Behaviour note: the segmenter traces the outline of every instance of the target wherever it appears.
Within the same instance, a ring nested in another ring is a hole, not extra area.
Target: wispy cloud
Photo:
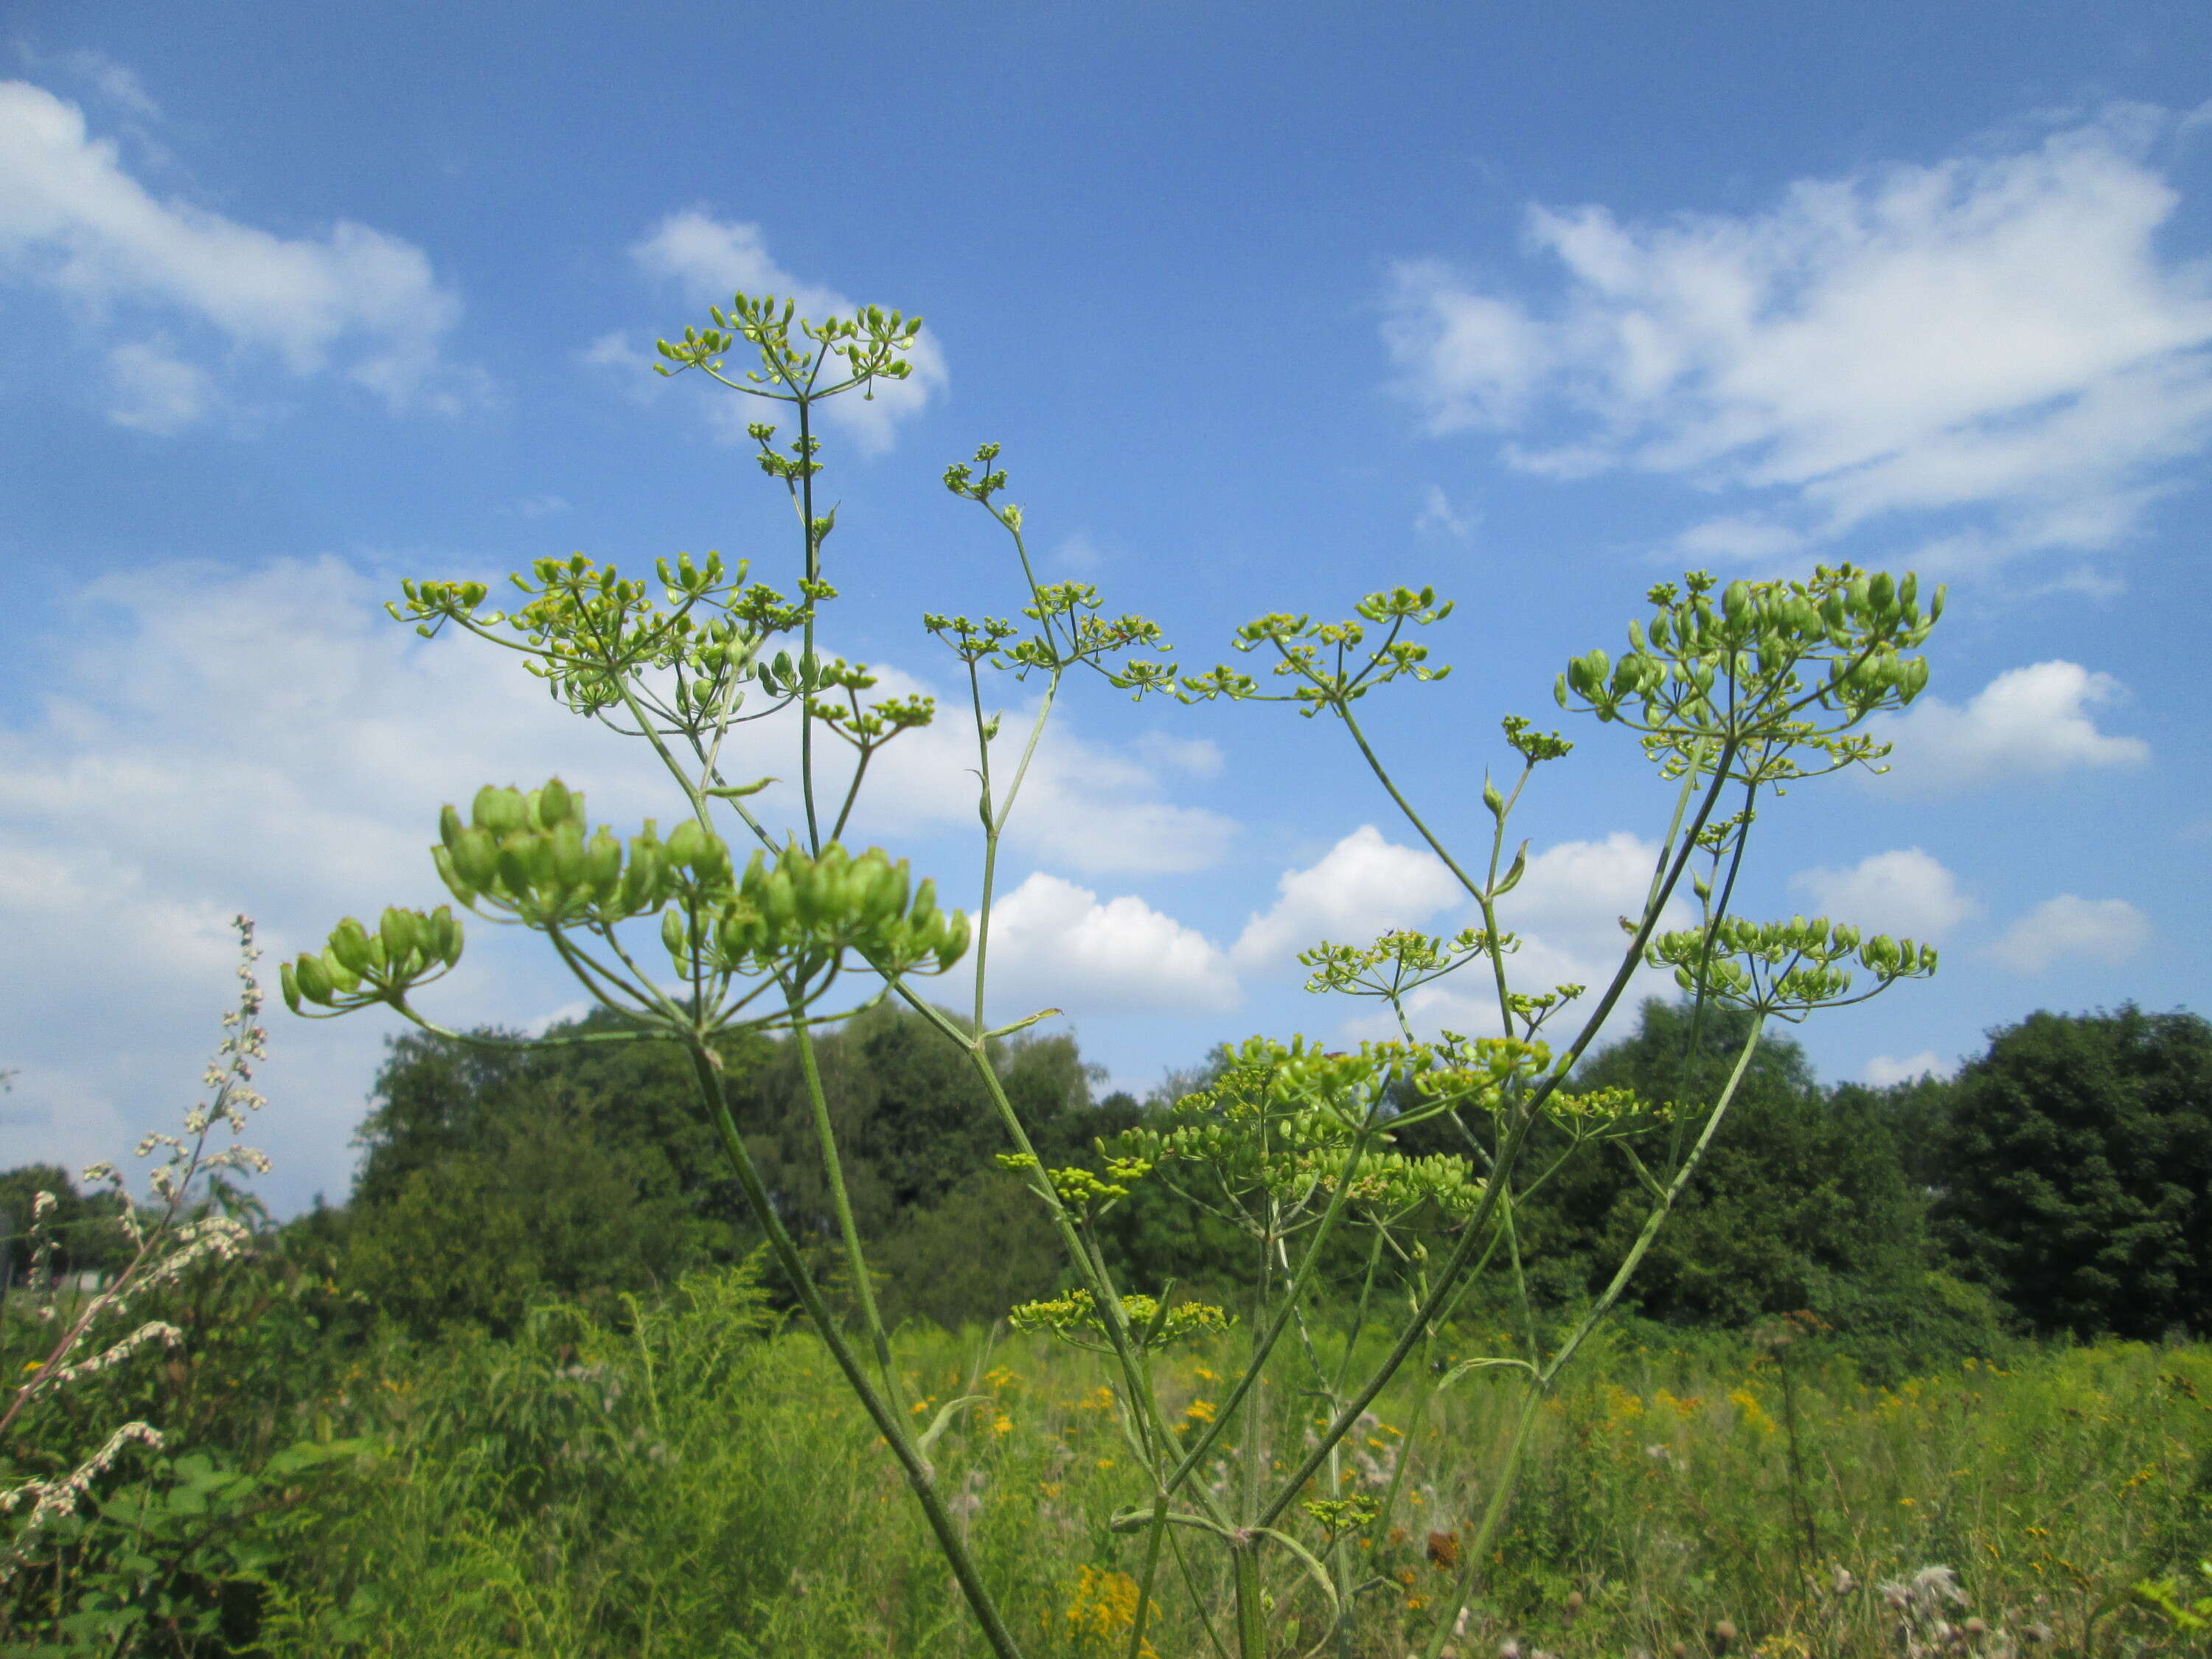
[[[92,136],[81,109],[27,82],[0,82],[0,274],[59,295],[79,309],[89,331],[124,317],[159,328],[206,330],[232,352],[271,358],[296,378],[337,371],[398,409],[425,404],[450,408],[483,395],[482,377],[452,368],[440,354],[461,307],[418,247],[368,226],[342,220],[320,239],[286,239],[180,200],[158,200],[123,167],[114,143]],[[216,374],[172,342],[122,346],[109,354],[112,416],[118,422],[159,433],[179,430],[215,407]]]
[[[1527,471],[1568,478],[1627,467],[1750,494],[1754,502],[1691,530],[1685,544],[1723,556],[1768,557],[1893,514],[1968,514],[1970,528],[1944,544],[1955,561],[1997,559],[2034,548],[2105,550],[2125,538],[2172,477],[2171,464],[2201,451],[2212,430],[2212,304],[2204,267],[2158,246],[2180,197],[2145,158],[2172,124],[2163,113],[2130,105],[2020,149],[1797,183],[1766,213],[1625,222],[1601,206],[1528,210],[1527,241],[1564,279],[1558,302],[1539,308],[1485,289],[1434,260],[1397,269],[1386,334],[1404,392],[1437,434],[1474,428],[1510,434],[1507,458]]]

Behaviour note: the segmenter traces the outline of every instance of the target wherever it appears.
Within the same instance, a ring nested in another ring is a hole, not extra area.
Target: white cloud
[[[1420,927],[1443,933],[1480,924],[1480,915],[1439,860],[1423,850],[1388,842],[1373,826],[1362,826],[1313,866],[1282,877],[1276,905],[1251,919],[1231,954],[1238,966],[1256,970],[1279,967],[1321,939],[1364,945],[1391,927]],[[1658,848],[1631,833],[1619,830],[1602,840],[1561,842],[1531,857],[1520,883],[1498,902],[1500,922],[1518,941],[1509,958],[1509,977],[1516,990],[1542,993],[1561,984],[1582,984],[1595,994],[1617,970],[1626,942],[1619,918],[1642,910]],[[1407,1012],[1418,1033],[1430,1036],[1442,1027],[1472,1033],[1495,1032],[1500,1023],[1487,969],[1472,964],[1407,998]],[[1396,1036],[1395,1020],[1386,1012],[1353,1015],[1342,1027],[1348,1037]],[[1639,968],[1625,1005],[1632,1010],[1641,996],[1673,994],[1672,981]],[[1680,926],[1686,913],[1672,903],[1662,926]]]
[[[1211,940],[1130,895],[1100,901],[1095,892],[1039,872],[994,906],[990,963],[995,997],[1015,1016],[1051,1005],[1097,1011],[1223,1012],[1237,1006],[1240,993],[1228,959]]]
[[[87,592],[65,635],[46,642],[52,694],[34,714],[0,725],[0,981],[9,988],[0,1066],[22,1068],[15,1094],[2,1097],[11,1158],[116,1157],[145,1127],[169,1126],[189,1097],[230,990],[228,917],[242,909],[258,919],[270,963],[315,944],[343,915],[372,917],[384,903],[434,906],[447,898],[427,854],[441,802],[465,803],[483,783],[532,785],[556,773],[589,793],[592,817],[624,830],[651,813],[668,825],[681,806],[650,752],[567,713],[506,654],[455,638],[424,642],[381,614],[382,586],[329,558],[241,573],[210,565],[148,565]],[[1235,827],[1223,817],[1155,799],[1156,774],[1122,750],[1063,732],[1040,748],[1015,845],[1068,845],[1093,868],[1179,870],[1216,855]],[[289,1202],[343,1183],[349,1136],[390,1018],[377,1014],[316,1024],[276,1012],[266,1084],[275,1108],[254,1136],[280,1158],[274,1189]],[[1220,1006],[1235,991],[1218,950],[1130,897],[1050,910],[1050,888],[1008,894],[1010,951],[1062,975],[1055,996],[1093,985],[1108,1000],[1138,997],[1133,963],[1152,960],[1188,1006]],[[975,866],[914,839],[975,830],[974,750],[949,724],[895,744],[872,783],[871,814],[956,902]],[[576,988],[525,936],[472,921],[460,972],[423,1000],[431,1016],[523,1025],[572,1003]],[[750,726],[735,775],[787,775],[784,733]],[[755,800],[787,823],[789,790]],[[1206,764],[1206,755],[1169,745],[1183,770]],[[1074,943],[1051,939],[1062,920],[1075,927]],[[886,694],[915,683],[887,673]]]
[[[1923,789],[1966,787],[1996,780],[2046,775],[2076,768],[2139,766],[2150,757],[2149,744],[2138,738],[2101,732],[2089,711],[2124,700],[2127,690],[2114,678],[2064,660],[2051,660],[2005,672],[1961,707],[1924,695],[1904,714],[1875,723],[1873,734],[1895,745],[1888,764],[1895,779]]]
[[[1875,854],[1844,871],[1815,867],[1794,876],[1791,887],[1808,894],[1815,908],[1834,921],[1856,926],[1867,931],[1939,944],[1978,908],[1959,888],[1954,875],[1940,862],[1918,848]]]
[[[1414,521],[1413,529],[1417,534],[1437,532],[1462,541],[1471,536],[1477,522],[1475,514],[1455,512],[1446,494],[1439,485],[1431,483],[1425,493],[1423,510]]]
[[[1565,276],[1561,301],[1544,313],[1476,289],[1435,261],[1398,269],[1386,335],[1405,392],[1437,433],[1477,428],[1523,434],[1507,456],[1530,471],[1569,477],[1618,466],[1683,475],[1698,484],[1767,492],[1766,503],[1690,532],[1713,553],[1761,558],[1898,512],[1970,509],[1990,524],[1951,549],[1990,559],[2031,548],[2106,549],[2129,533],[2172,461],[2199,451],[2212,431],[2212,303],[2203,264],[2164,256],[2156,243],[2180,198],[2142,158],[2166,118],[2136,106],[2050,137],[2033,148],[1797,183],[1766,213],[1623,222],[1602,207],[1530,208],[1527,240]]]
[[[1881,1054],[1874,1057],[1863,1067],[1862,1079],[1873,1088],[1884,1088],[1930,1076],[1940,1079],[1950,1076],[1956,1068],[1955,1062],[1946,1061],[1933,1050],[1927,1050],[1900,1059]]]
[[[398,409],[421,399],[449,406],[476,385],[440,363],[440,343],[459,314],[459,301],[437,282],[421,249],[365,225],[341,220],[320,240],[284,239],[181,201],[158,201],[122,167],[113,143],[91,137],[80,109],[26,82],[0,82],[0,269],[61,294],[105,332],[131,327],[145,316],[207,326],[236,349],[271,355],[296,377],[337,368]],[[183,364],[166,350],[130,358],[111,365],[137,392],[118,404],[117,418],[152,430],[172,429],[206,404],[206,374],[185,385]]]
[[[801,317],[819,319],[831,314],[851,315],[857,307],[836,289],[802,281],[779,265],[769,253],[758,224],[717,220],[701,209],[671,214],[629,252],[647,275],[675,283],[693,306],[728,305],[735,292],[795,300]],[[913,372],[906,380],[878,383],[869,399],[856,392],[836,398],[823,406],[825,416],[843,428],[864,453],[880,453],[893,446],[896,422],[916,414],[949,384],[945,359],[933,334],[924,331],[909,355]],[[732,441],[743,441],[748,424],[763,420],[786,428],[777,406],[732,392],[710,404],[716,424]],[[617,361],[630,349],[625,337],[605,336],[591,349],[596,361]],[[640,351],[639,361],[659,361]]]
[[[1124,747],[1091,741],[1065,709],[1054,715],[1028,766],[1007,826],[1007,845],[1085,874],[1181,873],[1218,864],[1237,832],[1236,822],[1217,812],[1160,799],[1163,770],[1203,777],[1220,762],[1213,745],[1151,735]],[[856,845],[943,828],[970,830],[976,827],[979,793],[975,732],[964,696],[939,696],[936,723],[902,736],[873,760],[848,841]],[[1036,708],[1031,702],[1006,709],[992,752],[997,800],[1003,806]],[[879,683],[863,700],[933,695],[942,689],[884,664],[869,668]],[[785,784],[766,796],[797,813],[796,793]],[[762,768],[786,780],[797,776],[795,756],[782,765],[765,761]],[[776,739],[795,749],[795,728],[784,726]],[[841,791],[846,771],[830,771]]]
[[[1285,872],[1278,882],[1278,898],[1269,910],[1251,916],[1232,950],[1232,957],[1241,967],[1279,966],[1325,937],[1340,944],[1365,945],[1384,931],[1419,926],[1466,896],[1459,883],[1432,853],[1388,842],[1373,825],[1362,825],[1306,869]]]
[[[276,959],[312,945],[342,915],[445,900],[426,854],[441,801],[465,802],[481,783],[537,782],[556,771],[593,792],[593,813],[619,823],[665,806],[665,792],[625,744],[585,728],[499,653],[420,640],[380,615],[371,584],[333,561],[278,564],[247,575],[206,566],[150,566],[93,588],[82,602],[39,713],[0,728],[0,974],[9,988],[3,1063],[23,1068],[7,1108],[11,1158],[120,1158],[143,1129],[173,1127],[219,1035],[214,1022],[231,998],[229,916],[242,909],[258,920],[270,988]],[[273,1190],[301,1200],[318,1186],[342,1188],[361,1097],[392,1020],[369,1014],[326,1024],[298,1021],[271,1004],[271,1058],[261,1080],[274,1104],[248,1138],[279,1158]],[[433,1013],[519,1023],[574,989],[498,929],[473,925],[460,973],[425,999]]]
[[[2088,900],[2069,894],[2047,900],[2017,921],[1984,954],[2017,974],[2037,975],[2063,958],[2076,957],[2106,965],[2118,965],[2133,957],[2148,943],[2153,929],[2148,916],[2122,899]]]
[[[164,345],[150,342],[133,342],[112,349],[106,356],[114,398],[108,414],[116,423],[164,435],[179,430],[199,418],[211,403],[213,380],[205,371],[172,355]]]

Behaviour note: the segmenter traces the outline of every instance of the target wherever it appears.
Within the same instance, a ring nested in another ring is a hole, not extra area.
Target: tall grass
[[[1901,1653],[1948,1620],[1950,1651],[2117,1655],[2189,1650],[2129,1594],[2136,1580],[2212,1552],[2212,1350],[2120,1346],[2022,1352],[2014,1361],[1878,1387],[1800,1346],[1785,1395],[1777,1356],[1741,1344],[1680,1349],[1621,1335],[1551,1403],[1481,1607],[1456,1638],[1462,1655],[1494,1655],[1506,1641],[1559,1656],[1736,1651],[1821,1656]],[[879,1659],[981,1653],[955,1588],[864,1420],[805,1331],[776,1331],[747,1279],[700,1277],[618,1330],[550,1308],[510,1344],[477,1337],[378,1348],[321,1407],[320,1434],[369,1436],[384,1449],[296,1516],[264,1605],[264,1638],[271,1654]],[[922,1413],[972,1395],[933,1453],[1017,1632],[1041,1655],[1123,1653],[1140,1545],[1107,1523],[1146,1492],[1118,1430],[1107,1370],[1090,1356],[1036,1340],[908,1329],[896,1349]],[[1408,1377],[1383,1399],[1340,1470],[1346,1492],[1398,1495],[1391,1524],[1358,1546],[1368,1583],[1351,1653],[1399,1659],[1444,1583],[1512,1401],[1480,1378]],[[1172,1411],[1203,1419],[1229,1361],[1202,1346],[1164,1364]],[[1204,1622],[1169,1594],[1147,1645],[1164,1659],[1213,1651]],[[1318,1640],[1324,1604],[1310,1582],[1284,1577],[1268,1588]],[[1312,1401],[1271,1401],[1292,1448]],[[1226,1643],[1227,1585],[1195,1579]]]

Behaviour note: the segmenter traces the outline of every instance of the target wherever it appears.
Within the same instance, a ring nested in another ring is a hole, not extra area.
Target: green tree
[[[2191,1013],[2147,1014],[2130,1003],[2114,1012],[2069,1016],[2039,1011],[2018,1024],[1993,1031],[1988,1054],[1966,1066],[1955,1084],[1945,1142],[1945,1178],[1937,1215],[1944,1237],[1967,1266],[2040,1331],[2153,1338],[2176,1328],[2201,1334],[2212,1328],[2212,1024]]]
[[[1746,1327],[1762,1317],[1808,1310],[1837,1329],[1856,1351],[1885,1370],[1985,1347],[1998,1334],[1994,1312],[1982,1298],[1938,1273],[1924,1192],[1910,1179],[1890,1097],[1859,1088],[1823,1091],[1798,1043],[1770,1036],[1755,1053],[1730,1117],[1683,1198],[1672,1226],[1654,1246],[1629,1297],[1643,1314],[1673,1323]],[[1552,1294],[1589,1295],[1641,1218],[1637,1188],[1624,1162],[1601,1146],[1576,1154],[1528,1200],[1527,1216],[1533,1271]],[[1721,1086],[1742,1041],[1747,1017],[1735,1009],[1708,1009],[1699,1020],[1687,1003],[1645,1002],[1636,1032],[1595,1055],[1577,1073],[1578,1087],[1630,1087],[1646,1098],[1681,1102],[1702,1109]]]

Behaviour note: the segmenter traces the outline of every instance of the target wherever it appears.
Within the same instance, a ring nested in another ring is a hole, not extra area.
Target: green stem
[[[858,1302],[886,1389],[902,1406],[903,1389],[894,1364],[887,1335],[881,1321],[843,1175],[842,1161],[810,1032],[804,1023],[796,1023],[792,1038],[797,1048],[818,1147]],[[789,1005],[794,1018],[803,1013],[805,1006],[793,988],[788,988]]]
[[[780,1264],[832,1358],[872,1422],[890,1446],[997,1659],[1021,1659],[1020,1650],[981,1577],[957,1526],[936,1492],[934,1471],[908,1438],[906,1425],[872,1384],[861,1363],[834,1320],[798,1246],[784,1225],[730,1115],[722,1088],[720,1057],[695,1036],[685,1043],[696,1079],[733,1171]]]
[[[1480,1565],[1510,1499],[1527,1438],[1543,1401],[1549,1396],[1566,1365],[1621,1296],[1707,1151],[1747,1070],[1765,1024],[1763,1016],[1755,1021],[1727,1084],[1691,1152],[1652,1208],[1638,1236],[1603,1291],[1541,1371],[1528,1383],[1523,1407],[1476,1535],[1466,1549],[1454,1601],[1442,1612],[1425,1659],[1436,1659],[1453,1622],[1471,1595]]]
[[[1267,1645],[1264,1589],[1261,1578],[1258,1535],[1254,1535],[1237,1542],[1232,1548],[1239,1659],[1267,1659]]]
[[[805,574],[810,583],[819,580],[819,562],[812,507],[813,466],[811,440],[811,399],[802,395],[796,400],[799,422],[800,513],[805,545]],[[813,757],[813,719],[811,708],[811,691],[802,686],[800,698],[802,793],[807,826],[810,853],[818,857],[821,850],[815,795]],[[817,599],[809,592],[804,611],[802,666],[814,657]]]
[[[1152,1521],[1147,1530],[1146,1552],[1127,1654],[1128,1659],[1142,1659],[1145,1647],[1145,1633],[1152,1600],[1152,1591],[1162,1546],[1166,1533],[1169,1498],[1164,1492],[1156,1497]]]

